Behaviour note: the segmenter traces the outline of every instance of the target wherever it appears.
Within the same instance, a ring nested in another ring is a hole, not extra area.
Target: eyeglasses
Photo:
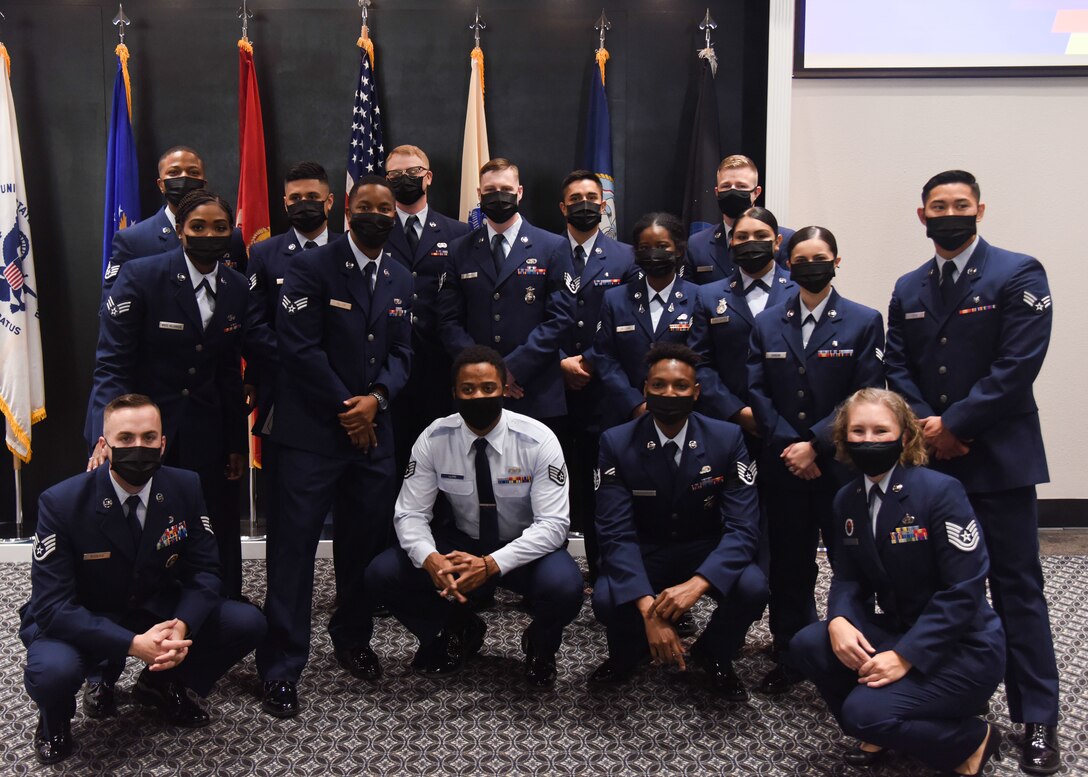
[[[389,181],[397,180],[405,175],[415,178],[420,176],[429,171],[427,168],[420,166],[416,166],[402,170],[393,170],[387,171],[385,176]]]

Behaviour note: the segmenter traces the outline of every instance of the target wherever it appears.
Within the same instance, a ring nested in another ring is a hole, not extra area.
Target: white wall
[[[1036,386],[1052,482],[1039,488],[1041,498],[1088,498],[1088,200],[1088,78],[1041,78],[1033,79],[794,79],[786,205],[770,191],[768,198],[783,224],[795,228],[815,223],[830,228],[837,237],[843,259],[835,285],[843,295],[886,313],[893,281],[934,254],[916,215],[922,185],[933,173],[952,168],[968,169],[978,177],[987,211],[979,233],[993,244],[1037,256],[1046,267],[1054,300],[1054,331],[1050,351]]]

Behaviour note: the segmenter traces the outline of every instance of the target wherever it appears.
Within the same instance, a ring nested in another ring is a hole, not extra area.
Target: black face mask
[[[901,438],[893,441],[881,442],[846,442],[845,447],[854,465],[866,475],[872,477],[884,474],[893,468],[898,461],[903,451],[903,443]]]
[[[732,255],[735,263],[748,275],[754,275],[763,269],[774,257],[774,241],[760,241],[749,241],[732,246]]]
[[[602,218],[601,207],[599,203],[583,200],[567,206],[566,221],[577,230],[585,232],[590,231],[599,224]]]
[[[176,208],[185,195],[191,191],[205,188],[206,184],[206,180],[184,176],[179,177],[163,179],[164,195],[168,203]]]
[[[323,201],[305,199],[290,204],[287,208],[288,219],[293,227],[303,233],[311,233],[319,229],[326,221],[325,205]]]
[[[939,246],[948,251],[955,250],[969,241],[977,232],[977,224],[976,215],[949,215],[951,216],[929,217],[926,221],[926,235]]]
[[[147,483],[161,466],[161,452],[159,447],[134,446],[130,447],[118,447],[110,446],[111,452],[110,467],[125,481],[134,486],[142,486]]]
[[[818,261],[799,262],[791,265],[790,270],[791,279],[804,289],[812,293],[818,293],[828,286],[835,275],[835,266],[832,260]]]
[[[484,215],[494,223],[502,224],[509,220],[518,213],[518,201],[516,192],[498,191],[493,191],[481,195],[480,208]]]
[[[678,259],[676,255],[663,248],[654,248],[652,249],[638,249],[635,253],[636,264],[648,276],[656,278],[663,278],[676,271]]]
[[[455,408],[469,427],[479,430],[488,429],[499,417],[503,409],[504,397],[500,395],[468,399],[457,397],[455,401]]]
[[[395,224],[394,217],[379,213],[353,213],[350,218],[349,224],[352,233],[361,245],[368,248],[379,248],[384,245]]]
[[[751,196],[752,192],[734,189],[730,189],[717,194],[717,200],[719,208],[723,215],[732,219],[736,219],[752,206]]]
[[[682,396],[671,396],[647,393],[645,397],[648,412],[658,421],[663,424],[670,425],[680,423],[693,412],[695,400],[694,395]]]
[[[405,205],[411,205],[417,202],[424,194],[423,180],[424,176],[416,177],[412,177],[405,174],[389,183],[394,193],[396,201]]]
[[[215,264],[229,253],[232,237],[231,235],[219,236],[192,236],[186,235],[185,253],[194,264],[206,266]]]

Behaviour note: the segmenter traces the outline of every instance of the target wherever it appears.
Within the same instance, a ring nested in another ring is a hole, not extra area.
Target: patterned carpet
[[[6,733],[0,741],[0,774],[138,775],[674,775],[861,775],[840,762],[842,740],[811,685],[805,684],[775,701],[755,695],[748,704],[730,706],[702,689],[699,675],[649,668],[623,690],[596,693],[586,687],[584,676],[605,657],[604,633],[594,621],[588,602],[568,634],[560,655],[559,679],[553,692],[530,692],[520,681],[519,634],[529,621],[501,591],[497,608],[483,614],[490,627],[483,653],[459,678],[430,681],[410,673],[408,664],[415,648],[414,639],[391,618],[379,621],[373,646],[383,658],[387,676],[375,688],[353,680],[335,666],[325,626],[333,593],[331,562],[319,561],[314,653],[300,689],[305,708],[300,717],[277,721],[260,713],[252,658],[223,679],[210,700],[214,724],[196,732],[168,728],[120,694],[121,712],[113,720],[93,721],[78,713],[73,725],[77,752],[58,767],[40,767],[30,749],[37,715],[21,684],[25,653],[11,624],[0,638],[0,713]],[[1088,619],[1083,611],[1088,592],[1088,557],[1046,557],[1044,567],[1062,678],[1065,774],[1088,774]],[[0,604],[10,624],[29,591],[28,564],[0,565]],[[736,669],[750,686],[772,665],[761,649],[768,639],[765,621],[754,629]],[[247,595],[259,601],[263,590],[264,562],[246,562]],[[928,774],[920,764],[901,761],[867,773],[879,777]],[[1008,727],[1002,688],[991,702],[990,720]],[[992,774],[1019,775],[1012,747],[1005,746],[1006,759]],[[129,688],[137,673],[133,661],[118,687]],[[701,626],[709,612],[701,607],[695,615]],[[826,589],[826,568],[819,585]]]

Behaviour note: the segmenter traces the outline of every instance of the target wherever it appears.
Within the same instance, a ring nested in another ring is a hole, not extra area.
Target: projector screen
[[[801,76],[994,75],[1088,74],[1088,0],[797,0],[795,60],[795,74]]]

